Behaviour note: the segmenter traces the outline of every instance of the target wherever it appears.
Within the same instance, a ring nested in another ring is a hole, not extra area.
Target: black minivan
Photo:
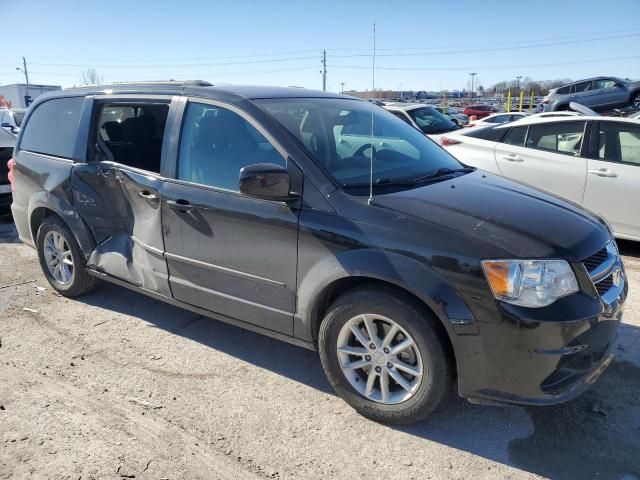
[[[425,418],[444,398],[456,380],[459,395],[477,403],[551,404],[571,399],[589,387],[612,360],[627,289],[626,277],[612,233],[603,219],[568,202],[498,176],[463,165],[423,134],[378,106],[346,96],[297,88],[215,86],[200,81],[122,84],[71,89],[38,97],[27,113],[10,165],[13,188],[12,211],[21,240],[35,247],[45,276],[56,290],[69,298],[88,292],[102,279],[207,316],[319,351],[326,375],[337,392],[360,413],[378,421],[406,423]]]

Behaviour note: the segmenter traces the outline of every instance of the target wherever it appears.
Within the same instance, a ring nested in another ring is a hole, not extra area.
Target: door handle
[[[600,169],[595,169],[589,170],[589,174],[595,175],[601,177],[613,178],[618,177],[616,173],[608,169],[604,168]]]
[[[522,162],[525,160],[523,159],[517,155],[506,155],[502,157],[505,160],[513,162]]]
[[[146,190],[144,190],[138,192],[138,196],[146,200],[148,200],[154,202],[158,201],[158,196]]]
[[[167,200],[166,203],[170,208],[177,210],[181,212],[189,212],[195,209],[195,207],[185,200],[180,199],[178,200]]]

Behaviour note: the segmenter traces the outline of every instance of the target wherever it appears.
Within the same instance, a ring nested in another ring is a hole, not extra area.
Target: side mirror
[[[290,176],[288,171],[283,167],[279,165],[267,163],[260,163],[251,165],[244,167],[240,170],[239,183],[239,190],[244,194],[251,197],[268,200],[279,201],[289,201],[292,197],[290,187]]]

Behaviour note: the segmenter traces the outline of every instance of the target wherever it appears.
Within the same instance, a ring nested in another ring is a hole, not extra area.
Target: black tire
[[[631,106],[638,109],[640,108],[640,93],[638,93],[634,95],[631,100]]]
[[[66,297],[74,297],[82,295],[94,289],[98,282],[98,279],[89,275],[86,270],[86,261],[74,236],[64,222],[58,216],[49,216],[44,219],[38,230],[36,240],[36,246],[40,263],[43,273],[50,284],[57,292]],[[73,264],[73,268],[72,277],[69,283],[64,284],[55,279],[51,273],[46,263],[44,250],[45,244],[45,236],[52,231],[57,232],[63,236],[70,251]]]
[[[436,409],[451,390],[454,380],[454,369],[452,356],[443,337],[446,333],[433,314],[403,294],[390,289],[375,287],[369,287],[350,291],[342,295],[330,306],[322,323],[319,334],[319,349],[321,360],[326,376],[337,393],[360,414],[377,422],[401,424],[415,423],[425,418]],[[414,340],[423,361],[423,376],[419,387],[409,399],[397,404],[385,404],[370,400],[353,388],[343,373],[338,356],[338,336],[341,329],[349,320],[362,313],[370,313],[384,316],[391,319],[407,331]]]

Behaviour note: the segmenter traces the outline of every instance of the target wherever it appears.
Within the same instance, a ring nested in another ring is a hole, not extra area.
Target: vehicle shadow
[[[0,243],[19,243],[18,233],[13,222],[12,214],[8,213],[6,214],[0,214]]]
[[[623,323],[617,359],[593,388],[574,401],[558,406],[530,408],[480,406],[470,404],[453,393],[444,405],[426,421],[410,426],[380,426],[439,443],[536,474],[555,479],[598,478],[640,478],[640,353],[640,328]],[[81,298],[82,302],[142,319],[166,331],[192,340],[326,393],[334,393],[325,377],[316,353],[186,311],[112,285],[105,285],[93,293]]]

